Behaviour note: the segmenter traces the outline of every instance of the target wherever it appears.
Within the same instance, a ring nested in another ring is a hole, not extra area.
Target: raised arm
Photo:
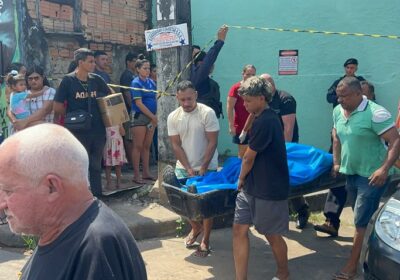
[[[223,45],[228,31],[228,27],[224,26],[222,26],[218,31],[217,36],[217,40],[214,44],[209,50],[203,60],[201,64],[197,66],[191,78],[192,83],[193,83],[196,88],[206,80],[210,72],[210,71],[214,64]]]

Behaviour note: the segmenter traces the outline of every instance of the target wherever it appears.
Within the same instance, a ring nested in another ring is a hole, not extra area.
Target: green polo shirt
[[[357,175],[365,177],[369,177],[372,173],[382,166],[387,154],[387,150],[383,141],[380,136],[395,125],[390,113],[383,107],[371,101],[367,100],[364,96],[362,101],[356,110],[353,111],[349,118],[346,118],[342,106],[336,106],[333,112],[333,121],[336,132],[341,144],[341,159],[340,172],[347,175]]]

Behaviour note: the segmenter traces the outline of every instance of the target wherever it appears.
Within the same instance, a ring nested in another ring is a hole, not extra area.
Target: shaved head
[[[0,163],[15,167],[15,171],[29,178],[34,182],[38,182],[45,175],[51,173],[56,174],[75,183],[80,183],[84,182],[88,186],[88,156],[86,150],[78,140],[67,130],[59,125],[49,124],[40,124],[20,131],[5,140],[0,147]]]

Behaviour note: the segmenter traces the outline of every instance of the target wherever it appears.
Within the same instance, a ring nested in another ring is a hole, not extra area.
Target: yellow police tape
[[[143,88],[139,88],[124,86],[116,84],[106,84],[110,87],[117,88],[130,89],[138,91],[142,91],[145,93],[155,93],[157,94],[157,98],[159,98],[162,96],[175,96],[175,94],[171,94],[166,92],[164,92],[157,90],[151,90]]]
[[[228,25],[227,25],[228,28],[243,29],[255,30],[270,31],[284,32],[305,33],[331,35],[354,36],[361,37],[382,38],[393,39],[400,39],[400,36],[394,35],[369,34],[357,33],[345,32],[323,31],[314,30],[296,29],[275,28],[267,27],[244,26]]]
[[[369,34],[357,33],[345,32],[325,31],[298,29],[275,28],[269,27],[242,26],[233,25],[224,25],[229,28],[242,29],[254,30],[269,31],[283,32],[304,33],[316,34],[331,35],[351,36],[364,37],[377,38],[396,39],[400,39],[400,36],[394,35]],[[173,94],[167,93],[168,89],[174,85],[181,77],[184,72],[192,65],[197,57],[201,53],[199,52],[184,68],[181,72],[177,74],[174,79],[170,80],[166,87],[164,91],[154,90],[149,90],[141,88],[136,88],[114,84],[108,84],[108,86],[115,88],[119,88],[136,90],[145,92],[146,93],[157,93],[157,98],[160,98],[162,96],[176,96]],[[201,50],[204,51],[216,38],[212,38]],[[60,80],[56,79],[48,78],[50,80]],[[5,75],[0,77],[6,77]]]

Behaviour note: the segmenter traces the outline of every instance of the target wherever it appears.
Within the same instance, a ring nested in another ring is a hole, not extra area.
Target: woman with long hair
[[[55,93],[55,89],[50,86],[48,81],[45,76],[43,68],[39,66],[33,66],[27,70],[26,75],[25,75],[28,87],[29,98],[27,99],[28,107],[30,111],[30,115],[24,119],[16,119],[12,112],[7,112],[13,125],[15,130],[21,130],[25,128],[39,123],[46,122],[53,123],[53,114],[52,109],[53,105],[53,101]]]
[[[143,55],[139,55],[135,65],[138,76],[131,82],[131,87],[138,89],[130,90],[132,99],[132,118],[131,129],[133,136],[133,146],[132,157],[134,173],[133,181],[138,184],[143,184],[145,179],[153,181],[156,179],[151,174],[149,168],[149,164],[150,148],[157,123],[157,110],[156,87],[154,81],[149,78],[150,74],[150,63]],[[142,175],[140,178],[139,166],[141,158],[142,162]]]

